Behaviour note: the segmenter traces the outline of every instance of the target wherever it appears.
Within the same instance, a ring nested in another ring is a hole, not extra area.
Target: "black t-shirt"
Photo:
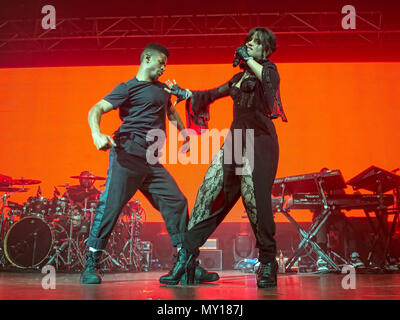
[[[145,139],[149,130],[154,129],[162,129],[165,133],[165,117],[171,107],[170,94],[163,89],[168,87],[159,81],[155,82],[140,81],[135,77],[127,82],[119,83],[104,99],[113,105],[114,109],[119,108],[119,114],[120,118],[123,122],[118,131],[122,133],[128,132]]]

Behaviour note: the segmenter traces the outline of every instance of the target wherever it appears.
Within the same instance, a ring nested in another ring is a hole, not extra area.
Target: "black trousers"
[[[97,206],[87,245],[96,249],[104,249],[115,225],[123,208],[136,192],[139,189],[153,206],[156,209],[160,211],[166,224],[166,228],[171,238],[172,245],[176,246],[183,243],[184,233],[187,227],[188,217],[188,211],[187,200],[178,187],[175,181],[165,168],[161,164],[151,165],[147,163],[146,159],[126,153],[123,148],[111,148],[109,156],[109,165],[105,189],[101,195]]]
[[[271,129],[272,135],[255,136],[254,153],[254,171],[247,175],[239,176],[235,173],[236,165],[224,164],[223,155],[226,145],[217,153],[205,176],[197,194],[196,201],[188,226],[183,245],[186,249],[198,255],[198,248],[203,245],[208,238],[214,231],[241,197],[252,228],[256,238],[256,246],[259,250],[259,262],[266,263],[273,261],[276,256],[276,242],[274,237],[276,230],[271,201],[271,191],[277,170],[279,155],[279,148],[278,141],[275,131]]]

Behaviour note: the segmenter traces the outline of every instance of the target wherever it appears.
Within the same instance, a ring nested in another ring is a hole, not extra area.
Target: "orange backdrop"
[[[280,159],[277,177],[314,172],[324,167],[341,170],[346,181],[371,165],[390,170],[400,166],[400,101],[398,76],[400,72],[400,63],[287,63],[278,65],[281,77],[281,87],[282,99],[289,122],[275,121],[280,141]],[[99,176],[106,176],[108,161],[108,153],[96,150],[92,142],[87,120],[88,110],[117,84],[133,77],[136,73],[138,66],[100,66],[96,67],[72,67],[0,69],[0,106],[1,144],[0,173],[15,178],[41,179],[42,195],[49,198],[53,196],[54,186],[64,185],[68,181],[71,185],[78,184],[78,180],[69,177],[88,170]],[[184,88],[197,89],[209,89],[226,82],[236,71],[229,65],[169,65],[161,80],[174,79]],[[193,207],[197,191],[207,168],[207,164],[188,165],[176,164],[165,164],[188,199],[189,209]],[[228,96],[212,104],[210,128],[224,129],[229,128],[232,117],[232,101]],[[120,122],[117,110],[103,116],[101,127],[104,133],[110,134],[118,128]],[[141,194],[137,193],[134,198],[140,201],[146,212],[146,221],[162,221],[160,215]],[[225,221],[243,221],[244,212],[243,205],[239,201]],[[36,194],[37,186],[31,186],[28,192],[13,195],[9,200],[23,204],[27,198]],[[311,216],[307,211],[296,212],[296,221],[309,221]],[[177,110],[184,121],[184,103],[177,105]],[[276,215],[276,221],[287,221],[280,215]],[[104,182],[99,180],[95,186],[100,187]],[[352,211],[352,215],[362,214]]]

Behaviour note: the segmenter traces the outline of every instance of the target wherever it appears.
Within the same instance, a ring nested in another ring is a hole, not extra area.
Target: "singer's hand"
[[[251,55],[250,57],[247,51],[247,46],[245,45],[241,45],[236,49],[235,56],[237,56],[241,59],[239,60],[249,61],[247,60],[252,59]]]
[[[174,104],[174,106],[181,101],[188,99],[192,96],[191,90],[183,89],[175,82],[177,81],[173,80],[173,84],[170,80],[167,80],[166,85],[167,85],[169,89],[165,88],[163,89],[166,91],[171,94],[176,96],[178,98],[177,99]]]

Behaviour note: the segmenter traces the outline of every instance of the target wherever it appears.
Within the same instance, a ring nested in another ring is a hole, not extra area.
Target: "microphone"
[[[237,67],[240,63],[240,59],[241,60],[238,54],[236,52],[235,55],[233,63],[233,67]]]

